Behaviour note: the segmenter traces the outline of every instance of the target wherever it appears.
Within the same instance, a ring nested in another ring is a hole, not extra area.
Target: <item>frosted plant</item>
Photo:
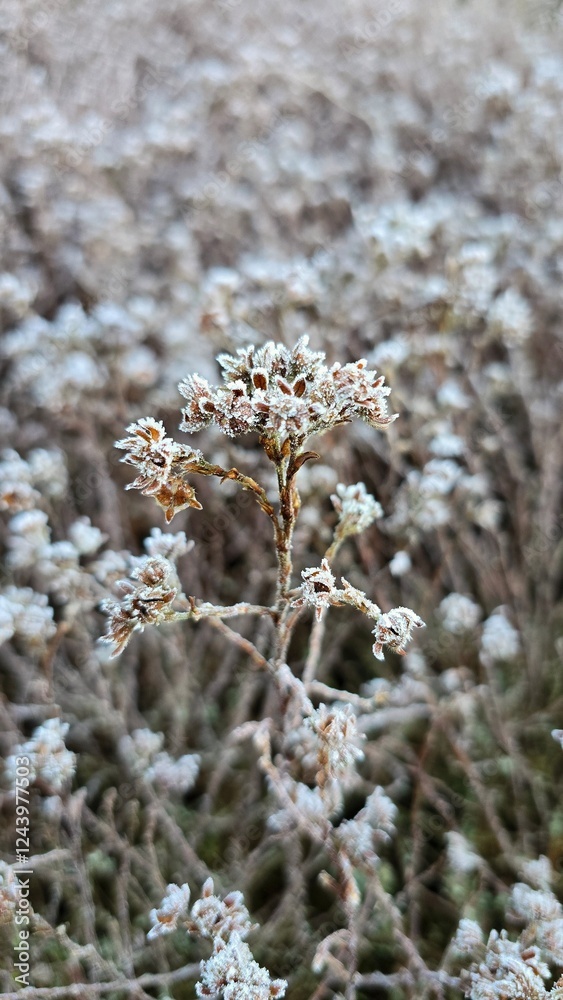
[[[477,604],[465,595],[452,593],[442,600],[439,606],[439,613],[442,618],[443,626],[446,630],[455,634],[461,634],[474,628],[481,618],[481,610]]]
[[[395,805],[378,787],[354,821],[335,826],[344,801],[343,793],[364,753],[353,698],[322,684],[322,699],[313,700],[328,611],[348,605],[367,617],[374,634],[373,653],[382,660],[384,646],[402,656],[414,630],[425,624],[413,610],[401,606],[384,611],[344,577],[338,583],[332,565],[343,543],[382,516],[382,508],[361,482],[349,486],[339,483],[332,500],[337,516],[332,539],[319,565],[303,568],[300,587],[293,587],[294,532],[301,504],[296,478],[304,465],[320,456],[307,448],[308,439],[357,418],[376,428],[386,428],[394,418],[387,413],[388,386],[364,361],[327,367],[324,354],[310,350],[305,336],[292,349],[272,342],[218,357],[224,383],[216,387],[197,374],[184,379],[178,388],[186,400],[181,429],[190,433],[212,426],[230,438],[254,432],[275,472],[278,498],[274,503],[270,481],[265,485],[233,466],[209,463],[201,452],[167,437],[163,423],[146,416],[128,427],[128,436],[117,443],[138,475],[130,486],[155,499],[169,521],[184,508],[202,509],[190,480],[197,475],[212,476],[249,492],[272,524],[278,567],[276,592],[270,607],[242,602],[225,608],[184,595],[174,561],[189,549],[184,533],[167,537],[154,530],[144,544],[148,555],[129,562],[129,576],[117,583],[123,596],[102,602],[109,619],[105,638],[117,656],[136,633],[151,625],[207,618],[223,620],[245,614],[269,617],[274,633],[269,655],[265,655],[246,638],[243,643],[255,666],[271,674],[280,704],[275,718],[242,727],[235,739],[252,738],[271,792],[279,806],[269,826],[278,830],[298,829],[314,839],[331,857],[336,874],[326,882],[342,900],[348,921],[353,921],[361,896],[353,868],[365,849],[373,873],[379,846],[394,832]],[[208,879],[186,925],[190,931],[213,939],[213,955],[203,967],[197,996],[221,995],[235,999],[282,996],[286,987],[257,965],[243,940],[252,927],[241,895],[233,892],[220,901]],[[131,760],[134,771],[171,790],[192,786],[200,759],[188,755],[175,762],[163,752],[154,734],[141,731],[122,741],[121,752]],[[302,679],[286,662],[293,632],[301,615],[310,609],[314,614],[309,649]],[[151,938],[176,927],[188,893],[170,888],[161,910],[152,912]],[[97,572],[105,580],[120,562],[117,554],[97,560]],[[226,635],[238,644],[243,638],[224,625]],[[272,739],[282,751],[272,755]]]
[[[501,607],[496,609],[484,623],[481,643],[480,658],[485,662],[500,660],[513,660],[518,654],[520,648],[519,633],[511,624],[505,614],[505,609]]]
[[[258,965],[244,939],[259,926],[251,922],[242,893],[235,891],[228,894],[222,899],[214,894],[213,879],[207,879],[202,888],[201,898],[194,903],[188,916],[190,890],[187,884],[180,886],[170,884],[159,909],[153,909],[150,914],[151,927],[147,935],[149,940],[171,933],[181,924],[190,934],[199,938],[212,940],[213,954],[201,962],[199,981],[196,985],[196,993],[199,998],[222,996],[227,1000],[272,1000],[285,995],[287,983],[282,979],[272,980],[267,970]]]
[[[146,937],[150,940],[171,933],[177,929],[179,920],[186,916],[190,898],[190,890],[188,885],[184,884],[180,887],[174,884],[169,884],[165,895],[159,908],[150,911],[151,927]]]
[[[29,782],[31,783],[39,779],[47,784],[52,791],[59,792],[70,783],[76,768],[76,755],[67,749],[64,740],[70,726],[57,718],[53,718],[48,720],[35,730],[31,739],[17,746],[14,753],[6,759],[6,772],[9,779],[13,782],[16,778],[18,758],[24,757],[28,758]]]
[[[355,761],[363,759],[363,752],[359,746],[359,736],[356,726],[356,719],[350,706],[329,708],[322,704],[306,718],[306,723],[317,736],[317,751],[318,771],[316,777],[319,787],[323,788],[328,781],[346,774]]]

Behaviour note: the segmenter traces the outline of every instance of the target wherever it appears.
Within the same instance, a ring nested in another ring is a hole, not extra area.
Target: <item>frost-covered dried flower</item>
[[[455,634],[461,634],[474,628],[482,616],[481,608],[470,598],[462,594],[452,593],[443,599],[439,606],[439,613],[442,618],[443,626],[446,630]]]
[[[30,783],[38,779],[45,781],[54,791],[60,792],[73,776],[76,768],[76,755],[67,749],[64,740],[69,728],[68,723],[62,723],[59,718],[51,718],[36,729],[29,740],[17,746],[14,753],[6,759],[6,772],[9,779],[13,782],[16,776],[18,758],[27,757],[29,761],[29,779]]]
[[[331,496],[332,503],[339,516],[339,523],[336,532],[342,537],[360,533],[367,529],[376,519],[383,516],[383,511],[381,506],[374,497],[367,493],[364,483],[360,482],[353,485],[346,486],[340,482],[336,488],[336,494]]]
[[[152,925],[147,934],[148,940],[153,940],[160,936],[171,933],[176,930],[179,920],[187,915],[190,897],[190,891],[188,883],[181,885],[169,884],[159,909],[152,909],[149,916]]]
[[[288,792],[300,816],[310,825],[315,826],[326,816],[325,800],[318,787],[310,788],[302,782],[291,782]],[[283,808],[268,817],[267,824],[269,828],[277,832],[286,831],[295,827],[295,812],[287,808]]]
[[[175,533],[168,532],[164,533],[159,527],[153,527],[148,538],[145,539],[143,544],[146,551],[149,556],[162,556],[174,563],[182,556],[190,551],[195,546],[193,541],[188,542],[185,533],[182,531]]]
[[[130,579],[119,581],[119,585],[124,595],[120,602],[110,599],[101,602],[101,607],[109,617],[106,634],[102,640],[114,645],[112,656],[120,655],[135,631],[143,631],[147,625],[156,625],[174,619],[176,614],[171,606],[178,593],[177,588],[170,583],[175,577],[175,570],[172,564],[161,556],[147,557],[141,558],[136,568],[132,571]]]
[[[249,947],[241,938],[236,932],[227,943],[217,939],[212,956],[201,963],[200,981],[195,985],[198,998],[214,998],[220,995],[226,1000],[275,1000],[284,996],[287,988],[287,981],[280,979],[271,979],[269,972],[255,961]]]
[[[56,633],[56,626],[53,621],[54,609],[49,605],[47,596],[36,592],[30,588],[21,588],[9,586],[0,597],[0,642],[5,641],[13,636],[30,655],[41,655],[47,648],[49,643]]]
[[[489,937],[484,961],[470,969],[469,984],[465,994],[473,1000],[524,1000],[541,1000],[546,994],[543,980],[550,977],[549,967],[541,960],[538,948],[532,946],[528,946],[509,940],[505,930],[499,934],[494,929]]]
[[[201,468],[202,454],[167,437],[163,423],[147,416],[130,425],[127,429],[131,436],[117,441],[114,446],[127,452],[122,461],[136,467],[140,473],[134,481],[127,485],[126,489],[139,489],[144,495],[153,496],[158,504],[164,510],[167,523],[171,521],[175,514],[189,507],[201,509],[201,505],[195,495],[195,490],[186,481],[185,476]]]
[[[217,359],[223,371],[224,386],[214,388],[204,379],[197,375],[190,376],[180,383],[179,390],[188,402],[183,411],[182,431],[195,432],[212,423],[229,436],[236,436],[254,431],[266,439],[291,439],[299,447],[310,435],[318,435],[339,424],[359,418],[377,427],[385,427],[394,419],[387,415],[386,398],[391,390],[384,385],[384,379],[367,370],[365,360],[342,366],[338,363],[329,368],[324,364],[325,354],[308,349],[308,338],[304,335],[292,349],[270,342],[260,348],[251,347],[238,350],[236,356],[222,355]]]
[[[146,773],[156,756],[161,750],[164,743],[164,734],[156,733],[148,729],[137,729],[129,735],[121,736],[118,745],[119,754],[135,774],[141,775]]]
[[[357,730],[356,718],[350,705],[328,707],[322,703],[311,715],[306,718],[305,723],[316,735],[318,741],[317,750],[318,771],[316,777],[317,783],[321,789],[332,779],[342,777],[356,761],[363,759],[364,754],[358,745],[361,737]]]
[[[315,607],[315,617],[320,620],[324,610],[336,601],[339,596],[335,586],[336,582],[327,560],[323,559],[320,567],[309,568],[302,571],[303,582],[300,597],[293,601],[292,607]]]
[[[230,892],[222,899],[215,895],[213,880],[208,878],[202,888],[201,898],[193,904],[188,927],[191,932],[200,936],[214,940],[220,939],[226,943],[235,934],[241,939],[246,938],[251,931],[256,929],[258,925],[252,923],[241,892],[237,891]]]
[[[166,752],[160,752],[155,757],[145,773],[146,780],[150,781],[172,793],[184,794],[192,788],[198,777],[201,758],[198,754],[186,754],[175,760]]]
[[[70,527],[68,533],[69,540],[75,548],[79,555],[91,555],[102,545],[106,537],[97,527],[93,526],[89,518],[84,516],[76,520]]]
[[[483,933],[479,925],[473,920],[464,917],[460,922],[453,940],[453,946],[458,953],[469,955],[474,955],[484,943],[484,938]]]
[[[338,835],[354,862],[358,864],[366,863],[373,868],[379,862],[378,849],[381,844],[388,842],[396,832],[395,821],[398,814],[397,807],[386,794],[381,786],[377,786],[366,801],[365,805],[352,820],[344,820],[337,829]]]
[[[518,632],[507,619],[505,609],[501,607],[495,610],[489,618],[484,622],[481,644],[480,656],[483,661],[512,660],[518,655],[520,645]]]
[[[397,607],[381,615],[378,620],[373,632],[375,639],[373,646],[374,656],[378,659],[384,659],[383,649],[385,645],[400,655],[404,655],[405,651],[404,646],[411,640],[413,628],[424,627],[425,623],[410,609],[402,607]]]

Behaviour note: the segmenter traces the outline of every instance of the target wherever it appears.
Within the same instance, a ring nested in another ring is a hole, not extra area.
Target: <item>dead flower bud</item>
[[[292,602],[292,606],[298,608],[308,606],[314,607],[316,618],[320,620],[325,608],[338,601],[338,592],[335,587],[336,582],[327,560],[323,559],[320,567],[309,568],[302,571],[302,577],[303,581],[301,597]]]
[[[172,932],[177,928],[179,919],[186,914],[189,905],[190,891],[188,884],[180,886],[169,884],[164,898],[159,909],[153,909],[150,914],[152,926],[147,935],[148,940],[152,940],[158,937]]]
[[[331,496],[331,500],[335,509],[339,516],[339,523],[337,529],[337,534],[343,537],[360,533],[367,529],[375,520],[383,516],[383,509],[373,496],[367,493],[364,483],[360,482],[349,486],[339,483],[336,488],[336,494]]]
[[[424,627],[425,623],[410,609],[402,607],[398,607],[380,616],[373,631],[375,638],[373,648],[374,656],[378,659],[383,660],[383,646],[386,645],[400,655],[404,655],[405,651],[404,647],[411,640],[413,627]]]

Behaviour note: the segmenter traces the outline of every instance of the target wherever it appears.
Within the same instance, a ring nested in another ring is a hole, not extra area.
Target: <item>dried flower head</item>
[[[335,586],[336,582],[327,560],[323,559],[320,567],[309,568],[302,571],[303,582],[300,597],[293,601],[292,607],[314,607],[316,619],[320,620],[325,609],[338,600],[338,592]]]
[[[273,1000],[284,997],[288,983],[281,979],[271,979],[269,972],[255,961],[249,947],[241,938],[239,934],[234,933],[227,944],[219,938],[215,941],[213,956],[201,963],[200,981],[196,985],[197,998],[214,998],[220,995],[226,1000]]]
[[[329,781],[345,774],[356,761],[364,759],[364,754],[359,745],[361,737],[357,730],[356,718],[350,705],[328,707],[322,703],[305,721],[306,725],[312,729],[317,738],[317,758],[319,769],[316,775],[317,784],[322,790]]]
[[[240,939],[246,938],[251,931],[256,929],[258,925],[252,923],[241,892],[235,891],[231,892],[222,899],[214,894],[214,881],[210,878],[203,884],[201,898],[193,904],[190,921],[188,927],[191,932],[205,938],[215,939],[219,938],[226,942],[236,933]]]
[[[364,483],[360,482],[353,485],[346,486],[340,482],[336,488],[336,494],[331,496],[332,503],[339,516],[339,522],[336,533],[343,537],[360,533],[367,529],[375,520],[383,516],[383,511],[381,506],[372,495],[368,494]]]
[[[136,568],[132,571],[130,579],[119,581],[118,585],[125,594],[120,602],[110,599],[101,602],[101,607],[109,616],[106,633],[102,641],[112,643],[114,647],[112,657],[120,654],[135,631],[143,631],[147,625],[154,625],[175,619],[175,613],[171,606],[178,593],[177,587],[171,584],[175,577],[175,570],[172,564],[162,556],[142,557]]]
[[[139,489],[144,495],[153,496],[158,504],[165,512],[166,521],[170,522],[176,513],[189,507],[201,509],[201,505],[196,498],[194,489],[186,481],[185,477],[191,472],[198,471],[201,467],[202,458],[201,453],[178,443],[167,436],[162,422],[146,416],[126,428],[131,436],[117,441],[114,446],[127,452],[122,461],[136,467],[140,473],[133,482],[127,485],[126,489]]]
[[[225,434],[233,437],[255,431],[265,438],[282,442],[288,438],[299,447],[309,436],[321,434],[337,425],[359,418],[377,427],[386,427],[394,418],[388,416],[386,398],[391,390],[384,385],[384,378],[366,370],[366,361],[362,360],[353,364],[326,366],[324,353],[311,351],[308,347],[308,338],[304,335],[292,349],[270,342],[258,349],[253,346],[239,350],[236,356],[222,355],[217,359],[223,371],[223,385],[213,388],[200,375],[189,376],[180,383],[179,390],[188,402],[183,411],[182,431],[195,432],[213,423]]]
[[[171,933],[177,928],[179,920],[187,914],[190,897],[190,890],[187,883],[180,886],[169,884],[162,902],[160,908],[151,910],[150,917],[152,925],[147,934],[149,940]]]
[[[383,646],[385,645],[400,655],[404,655],[405,651],[404,647],[411,638],[413,628],[424,627],[425,623],[410,609],[402,607],[398,607],[381,615],[373,631],[375,638],[373,646],[373,653],[377,659],[383,659]]]

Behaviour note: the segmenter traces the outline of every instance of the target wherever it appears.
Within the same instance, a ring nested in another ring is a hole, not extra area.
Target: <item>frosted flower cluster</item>
[[[48,602],[47,596],[36,592],[29,587],[23,588],[8,586],[0,596],[0,643],[14,637],[29,654],[41,655],[56,634],[56,626],[53,620],[54,611]]]
[[[414,628],[424,627],[425,622],[409,608],[397,607],[385,613],[375,604],[368,599],[365,593],[342,578],[342,588],[338,589],[328,561],[324,558],[320,567],[308,568],[302,572],[303,583],[300,596],[292,602],[292,606],[299,608],[308,606],[314,608],[316,617],[319,621],[327,607],[349,604],[370,618],[375,619],[373,652],[376,659],[383,659],[383,646],[387,647],[400,655],[404,654],[406,644],[410,641]]]
[[[70,726],[57,718],[53,718],[48,720],[35,730],[31,739],[17,746],[14,753],[6,759],[6,775],[13,784],[16,776],[17,758],[27,757],[29,761],[29,783],[39,779],[46,782],[53,791],[60,792],[72,780],[76,767],[76,755],[65,747],[65,737]]]
[[[324,353],[311,351],[308,347],[308,338],[304,335],[292,349],[270,342],[261,348],[251,347],[239,350],[236,356],[222,355],[217,359],[223,371],[224,385],[215,389],[199,375],[189,376],[178,387],[188,403],[183,412],[182,431],[195,432],[213,423],[226,434],[233,437],[255,431],[263,437],[282,440],[289,439],[299,447],[309,436],[321,434],[337,425],[359,417],[375,427],[387,427],[394,417],[388,416],[386,398],[391,390],[384,385],[384,378],[367,369],[365,360],[343,365],[337,363],[327,369]]]
[[[103,640],[113,645],[112,657],[119,655],[128,643],[135,631],[143,631],[147,625],[155,625],[174,620],[176,614],[171,606],[179,592],[175,585],[176,573],[174,565],[162,556],[148,556],[140,559],[138,565],[132,570],[130,578],[119,581],[118,585],[123,594],[122,600],[106,599],[101,604],[101,608],[108,615],[107,630]]]
[[[342,708],[337,706],[328,707],[322,703],[305,721],[306,725],[311,728],[317,739],[317,757],[318,769],[316,777],[317,783],[321,789],[329,782],[346,774],[355,762],[363,759],[364,754],[359,745],[361,737],[357,730],[356,718],[349,704]]]
[[[336,581],[327,560],[323,559],[320,567],[308,568],[302,571],[302,581],[301,596],[293,602],[293,607],[313,607],[315,611],[315,617],[320,620],[326,608],[338,601],[338,592],[336,588]]]
[[[439,613],[442,618],[443,627],[448,631],[454,634],[461,634],[474,628],[482,616],[481,608],[470,598],[463,594],[453,593],[443,599],[439,606]]]
[[[338,836],[349,854],[356,864],[367,864],[370,868],[375,866],[379,863],[378,851],[379,847],[388,842],[396,832],[395,821],[398,814],[397,808],[381,786],[377,786],[367,799],[365,805],[352,820],[343,820],[338,827]]]
[[[219,938],[226,942],[235,932],[242,939],[246,938],[251,931],[256,929],[258,925],[252,923],[241,892],[235,891],[228,894],[222,899],[214,894],[214,881],[209,877],[202,887],[201,898],[193,904],[189,926],[190,931],[199,936],[213,940]]]
[[[286,981],[281,979],[272,980],[268,971],[256,962],[248,945],[241,938],[239,934],[234,933],[227,943],[223,943],[218,938],[212,956],[202,964],[200,980],[196,985],[197,998],[210,998],[222,995],[225,1000],[272,1000],[285,996],[287,985]]]
[[[153,909],[150,914],[151,927],[147,935],[149,941],[176,930],[180,922],[194,936],[212,940],[213,954],[201,962],[200,980],[196,985],[196,993],[199,998],[222,996],[227,1000],[273,1000],[284,996],[287,984],[283,979],[272,980],[268,971],[256,962],[244,938],[259,925],[252,924],[242,894],[237,891],[229,893],[222,899],[215,895],[213,881],[210,877],[203,885],[201,898],[193,904],[189,918],[187,914],[190,897],[189,885],[168,885],[166,894],[159,909]]]
[[[548,995],[544,983],[550,976],[550,970],[541,957],[539,950],[534,946],[527,946],[523,943],[510,941],[505,931],[499,933],[493,929],[487,943],[484,961],[470,970],[466,996],[473,1000],[524,1000],[540,1000]]]
[[[360,483],[348,486],[339,483],[336,488],[336,494],[331,497],[333,505],[339,516],[339,523],[337,529],[337,535],[343,537],[360,533],[367,529],[375,520],[383,516],[383,511],[380,504],[366,490],[364,483]]]
[[[52,499],[59,499],[64,493],[68,485],[68,477],[64,455],[57,449],[38,448],[30,451],[25,460],[13,449],[3,450],[0,460],[0,510],[6,510],[14,514],[26,510],[30,510],[38,504],[42,496]]]
[[[171,793],[183,794],[191,789],[197,780],[201,759],[198,754],[187,754],[175,759],[162,749],[164,742],[164,735],[147,729],[138,729],[127,735],[120,738],[118,746],[119,753],[133,773]]]
[[[501,607],[495,610],[489,618],[484,623],[481,643],[480,656],[483,662],[507,660],[512,660],[519,654],[520,646],[519,633],[511,624],[506,616],[504,608]]]
[[[181,886],[169,884],[159,909],[152,909],[149,916],[152,925],[147,935],[148,940],[153,940],[160,936],[169,934],[177,929],[179,920],[187,915],[190,898],[190,891],[188,883]]]
[[[126,428],[130,436],[116,442],[114,446],[127,452],[122,461],[135,467],[140,473],[133,482],[127,485],[125,489],[139,489],[144,495],[153,496],[159,506],[164,510],[166,521],[171,521],[175,514],[189,507],[201,509],[201,505],[195,495],[195,490],[184,480],[187,474],[201,469],[202,458],[201,453],[178,443],[167,437],[163,423],[146,416]]]
[[[386,613],[381,614],[373,631],[375,639],[372,649],[375,657],[380,660],[384,659],[383,646],[387,647],[400,655],[404,655],[406,645],[412,637],[413,628],[424,627],[425,623],[411,609],[403,607],[397,607]]]

